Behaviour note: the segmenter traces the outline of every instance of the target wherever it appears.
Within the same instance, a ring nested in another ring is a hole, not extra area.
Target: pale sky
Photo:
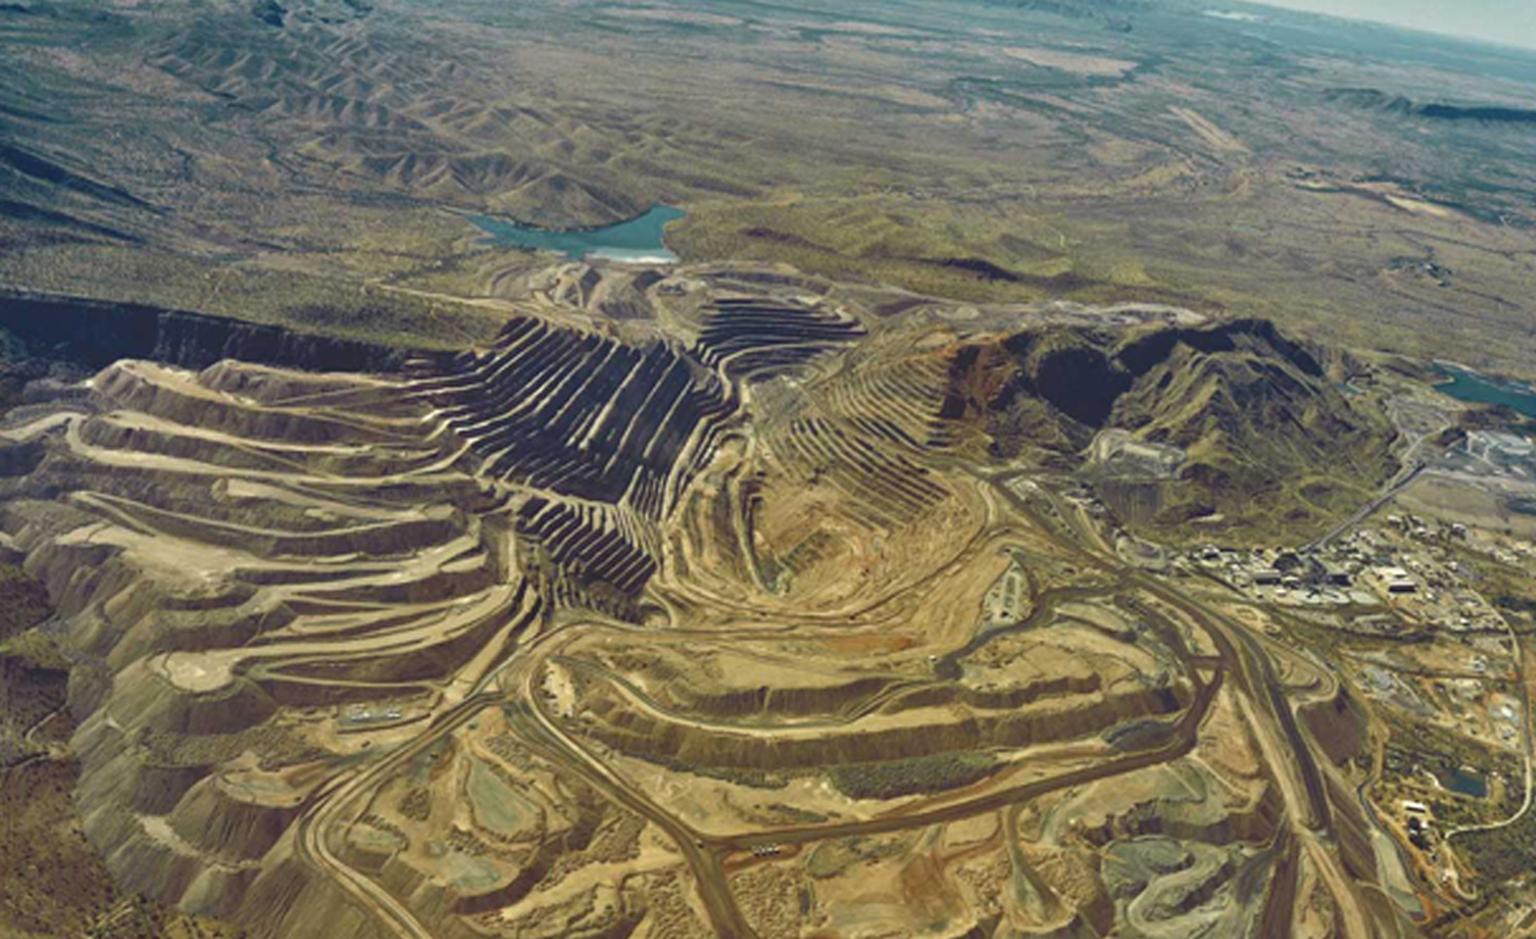
[[[1536,49],[1536,0],[1258,0],[1268,5],[1344,17],[1382,22],[1409,28]]]

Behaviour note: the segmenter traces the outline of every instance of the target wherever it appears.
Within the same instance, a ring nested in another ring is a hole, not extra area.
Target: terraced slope
[[[433,364],[413,387],[466,449],[474,475],[535,493],[517,507],[514,525],[527,544],[536,547],[555,573],[552,586],[560,597],[576,598],[621,612],[630,608],[657,565],[657,524],[667,516],[679,495],[709,459],[735,404],[729,388],[664,341],[639,346],[525,317],[512,320],[489,349],[463,353],[446,366]]]
[[[656,524],[708,454],[731,400],[712,375],[659,342],[639,348],[530,319],[514,321],[492,349],[412,365],[420,378],[298,373],[225,360],[199,373],[142,361],[121,361],[57,400],[15,411],[4,438],[7,472],[0,526],[61,606],[67,648],[76,659],[70,706],[84,719],[73,745],[82,757],[81,803],[90,837],[126,885],[210,912],[238,916],[249,891],[295,851],[291,829],[318,786],[339,776],[351,731],[413,726],[482,692],[506,658],[558,601],[628,611],[655,568]]]
[[[41,462],[27,478],[7,481],[3,526],[28,555],[27,566],[57,599],[74,668],[69,705],[83,721],[72,744],[83,766],[79,794],[87,832],[116,876],[131,887],[217,914],[234,913],[277,849],[336,752],[346,722],[304,720],[300,714],[375,709],[417,718],[472,693],[536,618],[543,602],[523,575],[510,539],[510,505],[454,466],[461,447],[399,381],[354,376],[298,374],[227,362],[197,373],[127,360],[99,373],[82,396],[13,414],[8,447],[43,443]]]
[[[744,379],[767,375],[805,363],[824,353],[854,341],[867,333],[859,322],[838,312],[827,312],[795,303],[768,303],[756,298],[720,298],[706,317],[698,341],[699,357],[707,365],[718,368],[728,376]]]
[[[725,387],[662,341],[638,347],[595,334],[583,334],[529,317],[512,320],[490,351],[461,354],[447,374],[417,386],[435,404],[444,420],[483,460],[476,473],[593,501],[627,506],[650,520],[659,520],[708,454],[733,403]]]
[[[1111,426],[1190,452],[1270,433],[1266,446],[1304,462],[1344,417],[1307,350],[1256,324],[1151,329],[1090,312],[1041,313],[1030,331],[957,328],[936,300],[882,318],[831,285],[759,269],[635,280],[653,317],[610,322],[561,274],[517,309],[493,342],[455,354],[406,357],[399,373],[309,372],[225,359],[200,370],[125,358],[82,382],[32,381],[0,427],[0,547],[46,588],[57,619],[28,633],[67,661],[83,830],[123,886],[276,939],[697,936],[762,937],[883,932],[1103,935],[1124,924],[1151,936],[1247,928],[1355,909],[1376,852],[1348,789],[1281,750],[1300,745],[1231,619],[1123,563],[1053,495],[1045,472],[1027,499],[1000,457],[1027,414],[1043,429],[1028,444],[1067,462],[1096,430]],[[1335,816],[1349,853],[1306,848]],[[153,344],[193,362],[216,344]],[[279,336],[250,348],[319,351]]]

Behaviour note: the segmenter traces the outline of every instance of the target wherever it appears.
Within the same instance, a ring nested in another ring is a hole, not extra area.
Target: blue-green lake
[[[1447,380],[1436,385],[1437,390],[1463,401],[1475,403],[1501,404],[1529,417],[1536,417],[1536,388],[1520,382],[1489,377],[1450,363],[1436,362],[1435,367]]]
[[[672,206],[656,205],[640,216],[602,228],[561,230],[539,228],[510,220],[484,215],[470,215],[468,220],[488,234],[494,244],[530,249],[558,251],[572,259],[593,258],[636,262],[673,263],[679,258],[664,246],[664,231],[667,224],[684,217],[686,213]]]

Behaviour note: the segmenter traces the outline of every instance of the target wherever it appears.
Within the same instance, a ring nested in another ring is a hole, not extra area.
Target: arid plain
[[[1213,16],[1205,3],[882,3],[877,11],[829,11],[813,5],[411,2],[296,0],[256,15],[248,4],[24,2],[0,12],[0,41],[13,68],[0,77],[0,172],[5,180],[0,281],[442,346],[489,338],[497,326],[478,309],[423,295],[506,295],[532,263],[485,249],[459,212],[491,212],[550,227],[608,224],[664,201],[690,210],[670,239],[691,260],[784,260],[812,273],[873,278],[924,292],[981,299],[1153,300],[1261,315],[1341,341],[1527,374],[1536,356],[1522,299],[1531,279],[1530,61],[1516,51],[1448,45],[1408,34],[1268,13],[1256,21]]]

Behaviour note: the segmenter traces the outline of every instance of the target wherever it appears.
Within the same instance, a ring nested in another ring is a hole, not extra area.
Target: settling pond
[[[1450,363],[1436,361],[1435,369],[1448,380],[1434,386],[1441,392],[1466,402],[1505,405],[1526,416],[1536,418],[1536,388],[1520,382],[1493,378]]]
[[[469,221],[486,233],[495,244],[528,249],[558,251],[572,259],[595,258],[632,262],[675,263],[679,258],[664,245],[664,229],[668,223],[683,218],[687,213],[670,206],[656,205],[640,216],[602,228],[561,230],[544,229],[488,215],[469,215]]]

